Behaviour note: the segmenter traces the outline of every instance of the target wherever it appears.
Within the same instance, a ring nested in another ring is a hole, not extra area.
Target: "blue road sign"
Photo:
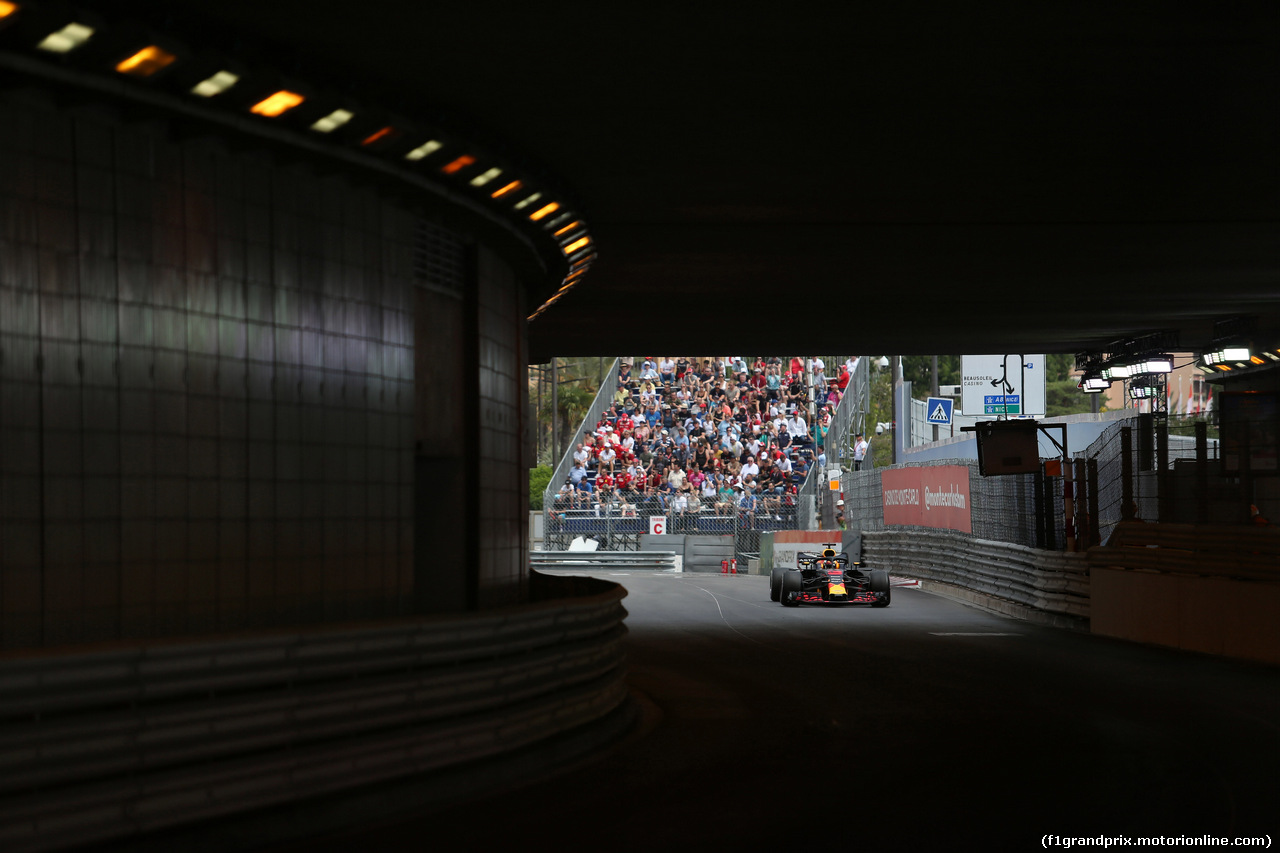
[[[927,423],[934,425],[948,425],[952,424],[952,418],[954,401],[950,398],[928,397],[927,402]]]

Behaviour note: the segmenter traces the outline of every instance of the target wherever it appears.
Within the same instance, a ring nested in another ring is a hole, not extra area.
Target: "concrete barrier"
[[[84,845],[174,825],[305,798],[414,773],[430,772],[507,754],[571,731],[583,731],[620,708],[628,696],[622,654],[624,589],[592,578],[538,578],[533,586],[543,602],[456,617],[411,619],[185,642],[118,643],[106,648],[53,650],[33,656],[0,658],[0,850],[25,851]]]

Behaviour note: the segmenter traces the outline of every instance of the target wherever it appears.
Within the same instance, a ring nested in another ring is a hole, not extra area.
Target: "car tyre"
[[[874,607],[885,607],[889,606],[891,599],[891,589],[889,576],[887,572],[883,570],[872,570],[870,573],[870,588],[872,592],[880,594],[872,605]]]
[[[771,570],[770,583],[770,600],[777,603],[780,599],[782,579],[787,569],[784,567],[778,567]]]
[[[792,607],[798,606],[799,602],[797,598],[802,590],[802,579],[801,572],[797,570],[789,570],[783,574],[780,591],[780,599],[783,606]]]

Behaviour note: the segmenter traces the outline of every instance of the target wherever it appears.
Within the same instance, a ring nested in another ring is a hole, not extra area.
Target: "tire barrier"
[[[1023,607],[1035,612],[1085,619],[1090,617],[1088,562],[1084,553],[1051,552],[1008,543],[976,539],[959,532],[921,528],[906,530],[865,531],[862,535],[862,558],[871,565],[886,567],[894,575],[939,583]]]
[[[621,707],[628,698],[622,650],[625,589],[602,580],[537,578],[534,585],[540,599],[570,590],[580,595],[456,617],[414,619],[188,642],[122,644],[0,660],[0,850],[40,850],[92,843],[492,758],[571,732],[582,732]]]

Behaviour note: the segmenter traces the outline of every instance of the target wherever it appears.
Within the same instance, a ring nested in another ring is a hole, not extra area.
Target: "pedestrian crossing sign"
[[[948,398],[934,397],[929,397],[926,404],[927,422],[932,425],[950,425],[952,420],[954,400]]]

